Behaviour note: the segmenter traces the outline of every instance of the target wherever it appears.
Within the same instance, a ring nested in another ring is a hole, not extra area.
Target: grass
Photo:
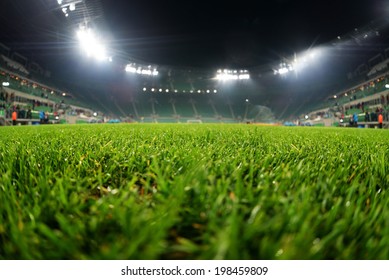
[[[122,125],[93,125],[14,127],[1,127],[0,132],[0,259],[389,259],[389,130],[292,127],[260,127],[248,125],[126,124]]]

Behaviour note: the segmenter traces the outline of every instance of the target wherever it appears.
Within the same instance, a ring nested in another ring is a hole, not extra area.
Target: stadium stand
[[[373,76],[375,72],[380,74],[365,81],[331,96],[315,109],[306,115],[300,116],[300,123],[307,123],[311,125],[338,126],[350,126],[353,122],[352,120],[355,113],[358,117],[358,127],[378,127],[377,115],[382,114],[383,116],[385,129],[389,127],[389,72],[381,73],[381,70],[386,69],[389,58],[372,67],[367,76]]]
[[[69,116],[77,116],[76,119],[87,120],[91,119],[94,111],[81,104],[68,93],[64,93],[54,87],[49,86],[26,77],[30,74],[25,67],[19,63],[14,61],[1,53],[0,58],[0,125],[9,125],[12,112],[16,110],[18,114],[18,118],[17,123],[22,124],[28,124],[39,123],[39,112],[46,112],[49,116],[50,122],[55,123],[64,123],[68,122]]]

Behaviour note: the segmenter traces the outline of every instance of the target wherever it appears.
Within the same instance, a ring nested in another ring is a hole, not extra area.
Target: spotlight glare
[[[72,11],[74,11],[76,8],[75,3],[71,3],[69,6],[69,10]]]
[[[106,54],[106,51],[104,46],[100,43],[98,41],[91,29],[80,28],[77,32],[77,36],[80,43],[80,45],[82,49],[89,57],[93,57],[98,60],[102,61],[105,60],[109,60],[109,58]]]

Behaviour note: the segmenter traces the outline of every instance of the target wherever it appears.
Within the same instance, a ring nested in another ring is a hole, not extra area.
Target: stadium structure
[[[317,82],[303,72],[315,72],[310,63],[315,57],[322,61],[333,59],[334,54],[357,49],[361,52],[371,46],[371,40],[386,40],[387,21],[382,19],[338,37],[326,44],[314,47],[304,52],[296,53],[269,64],[242,68],[216,67],[211,69],[162,65],[132,57],[123,49],[107,48],[99,42],[99,31],[103,32],[106,25],[103,8],[100,1],[84,0],[58,0],[43,5],[50,15],[62,23],[64,32],[71,34],[78,30],[74,40],[79,44],[81,54],[106,64],[111,74],[106,74],[102,81],[97,81],[92,75],[73,82],[79,85],[73,87],[64,83],[58,83],[48,70],[40,66],[38,62],[28,58],[5,44],[0,44],[0,64],[1,100],[0,118],[2,125],[10,125],[12,111],[18,110],[18,124],[30,124],[39,123],[39,112],[47,112],[52,123],[88,123],[116,121],[166,123],[185,122],[208,123],[263,123],[292,125],[347,126],[350,122],[350,115],[358,114],[358,126],[369,127],[378,127],[378,115],[382,114],[384,118],[384,127],[389,128],[389,108],[389,48],[371,49],[361,60],[352,62],[355,70],[348,72],[348,79],[340,80],[338,76],[327,75],[331,81],[323,79]],[[102,99],[96,95],[97,90],[107,93]],[[323,93],[327,92],[327,97],[322,99]],[[87,87],[81,84],[93,85]]]

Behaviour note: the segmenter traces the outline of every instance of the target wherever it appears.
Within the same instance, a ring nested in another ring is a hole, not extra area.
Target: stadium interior
[[[124,51],[99,45],[95,30],[104,30],[105,22],[102,5],[99,1],[58,0],[40,7],[63,25],[63,30],[69,34],[76,28],[78,41],[81,47],[78,59],[85,54],[89,59],[88,65],[75,64],[74,74],[85,72],[89,73],[69,82],[63,77],[63,73],[56,73],[44,68],[31,55],[0,42],[0,125],[12,125],[12,111],[18,110],[17,124],[40,124],[39,111],[47,112],[51,123],[142,122],[165,123],[185,122],[216,123],[261,123],[281,125],[332,126],[351,126],[352,115],[358,115],[358,127],[378,127],[378,114],[383,114],[384,127],[389,128],[389,44],[385,44],[388,24],[386,20],[378,19],[367,26],[359,27],[324,44],[313,47],[304,52],[291,55],[267,64],[240,68],[215,67],[211,69],[162,65],[132,57]],[[358,59],[338,61],[345,52],[357,54]],[[348,69],[340,67],[336,63],[347,64]],[[339,67],[339,72],[331,71]]]

